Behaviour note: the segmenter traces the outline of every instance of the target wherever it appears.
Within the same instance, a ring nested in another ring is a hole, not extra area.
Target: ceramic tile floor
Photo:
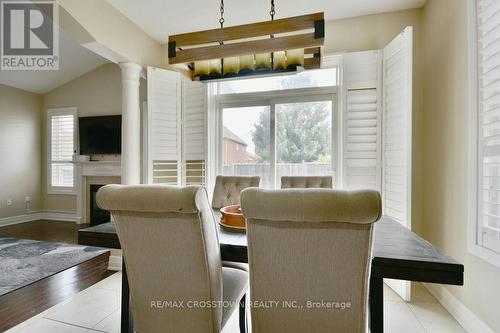
[[[8,331],[8,333],[89,333],[96,332],[119,333],[121,273],[117,273],[83,291],[71,298],[24,322]],[[452,333],[465,331],[456,321],[421,284],[414,284],[412,291],[412,303],[406,303],[395,294],[387,285],[384,290],[385,304],[385,332],[390,333]],[[223,333],[233,333],[238,332],[238,319],[236,311]]]

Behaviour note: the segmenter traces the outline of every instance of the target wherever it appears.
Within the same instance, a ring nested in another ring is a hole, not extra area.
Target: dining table
[[[446,254],[438,248],[390,217],[384,215],[374,226],[373,246],[369,287],[369,324],[371,333],[382,333],[384,329],[384,315],[383,278],[390,279],[456,285],[463,285],[464,266]],[[219,210],[214,210],[222,260],[243,263],[248,263],[247,238],[244,230],[235,230],[224,227],[219,224],[220,214]],[[110,222],[78,230],[78,243],[83,245],[98,246],[117,249],[121,248],[119,240],[114,223]],[[133,332],[132,311],[130,300],[130,294],[125,263],[123,261],[122,272],[121,326],[121,333]]]

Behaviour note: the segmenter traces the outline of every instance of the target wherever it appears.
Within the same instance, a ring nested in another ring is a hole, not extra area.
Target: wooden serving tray
[[[225,227],[229,228],[242,230],[246,229],[246,220],[242,214],[240,204],[234,205],[224,207],[220,209],[221,215],[220,224]]]

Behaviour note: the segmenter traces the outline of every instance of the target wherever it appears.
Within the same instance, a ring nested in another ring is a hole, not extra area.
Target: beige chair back
[[[290,188],[332,188],[332,176],[281,176],[281,189]]]
[[[118,235],[123,251],[131,293],[135,331],[142,333],[169,332],[193,333],[198,332],[220,332],[222,315],[220,307],[190,308],[186,307],[188,301],[222,301],[222,279],[220,251],[212,212],[205,188],[197,186],[182,187],[152,185],[125,186],[121,185],[108,185],[98,190],[97,201],[99,207],[110,211],[114,219]],[[183,307],[177,308],[170,307],[163,301],[173,301],[184,302]]]
[[[219,209],[223,207],[240,203],[240,194],[243,189],[250,187],[259,187],[260,181],[260,176],[217,176],[215,185],[214,190],[212,202],[212,208]]]
[[[279,301],[270,308],[251,307],[253,333],[285,332],[290,333],[365,332],[369,273],[371,258],[373,223],[381,217],[381,195],[375,191],[348,192],[324,189],[304,189],[274,190],[246,189],[241,196],[243,213],[247,219],[247,227],[250,279],[250,297],[252,302]]]

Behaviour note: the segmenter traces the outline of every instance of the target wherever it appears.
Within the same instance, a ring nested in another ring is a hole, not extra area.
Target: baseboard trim
[[[49,220],[61,221],[65,221],[79,223],[80,219],[77,217],[76,212],[72,211],[41,211],[43,212],[39,212],[40,219]]]
[[[10,217],[0,218],[0,227],[5,226],[34,221],[39,220],[46,220],[65,221],[79,223],[81,219],[77,216],[75,212],[69,211],[40,211],[21,215],[14,216]]]
[[[122,257],[120,256],[110,255],[109,259],[108,270],[117,271],[121,271],[122,269]]]
[[[11,225],[28,222],[35,221],[40,219],[38,211],[33,213],[25,214],[16,216],[0,218],[0,226],[6,226]]]
[[[452,294],[447,288],[436,285],[424,283],[424,285],[429,291],[441,304],[459,323],[467,332],[474,333],[495,333],[493,329],[492,329],[478,317]]]

